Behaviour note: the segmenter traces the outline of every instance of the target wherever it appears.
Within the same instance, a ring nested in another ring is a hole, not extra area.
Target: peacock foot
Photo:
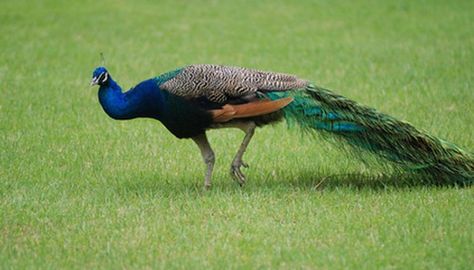
[[[211,189],[211,184],[209,183],[205,183],[204,186],[203,190],[206,191],[212,190]]]
[[[244,162],[240,160],[241,161],[236,161],[232,162],[231,168],[230,171],[232,178],[239,183],[240,186],[243,186],[245,184],[246,178],[244,174],[242,173],[241,168],[241,167],[248,168],[249,166]]]

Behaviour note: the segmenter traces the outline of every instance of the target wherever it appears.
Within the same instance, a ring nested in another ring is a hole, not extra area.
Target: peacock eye
[[[99,77],[98,81],[102,83],[105,83],[106,82],[108,78],[108,73],[106,72],[104,72],[100,74]]]

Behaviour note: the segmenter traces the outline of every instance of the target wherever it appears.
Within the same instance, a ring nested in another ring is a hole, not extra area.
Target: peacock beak
[[[93,86],[98,84],[99,78],[100,77],[93,77],[90,83],[90,86]]]

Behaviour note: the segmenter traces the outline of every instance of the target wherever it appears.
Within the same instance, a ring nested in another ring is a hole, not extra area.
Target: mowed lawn
[[[101,65],[100,52],[104,52],[106,65],[114,78],[126,89],[143,80],[183,65],[194,63],[213,63],[243,66],[296,74],[358,101],[400,118],[470,151],[474,150],[474,1],[169,1],[44,1],[4,0],[0,2],[0,269],[134,269],[180,268],[195,269],[256,268],[287,269],[438,269],[471,269],[474,261],[474,196],[473,187],[432,186],[417,184],[401,176],[392,176],[379,166],[369,166],[319,138],[308,138],[282,124],[257,130],[246,155],[248,184],[242,189],[228,175],[230,163],[244,135],[236,130],[215,130],[208,135],[217,155],[213,189],[206,192],[202,191],[204,168],[198,149],[192,141],[175,139],[159,122],[147,119],[119,122],[108,118],[97,101],[97,89],[88,86],[94,66]]]

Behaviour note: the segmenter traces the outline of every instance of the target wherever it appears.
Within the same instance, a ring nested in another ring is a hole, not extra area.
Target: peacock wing
[[[293,97],[288,97],[275,100],[259,100],[250,102],[243,104],[235,104],[237,105],[227,104],[221,107],[223,108],[208,111],[212,114],[213,123],[221,123],[229,121],[233,119],[244,118],[259,116],[271,113],[279,110],[283,108],[293,101]]]
[[[264,92],[267,91],[285,91],[293,89],[304,88],[309,82],[288,74],[269,72],[237,67],[218,65],[198,64],[200,65],[191,65],[184,68],[175,76],[169,80],[163,83],[160,87],[174,94],[190,99],[204,97],[210,101],[222,104],[226,103],[232,99],[254,95],[258,91]]]

